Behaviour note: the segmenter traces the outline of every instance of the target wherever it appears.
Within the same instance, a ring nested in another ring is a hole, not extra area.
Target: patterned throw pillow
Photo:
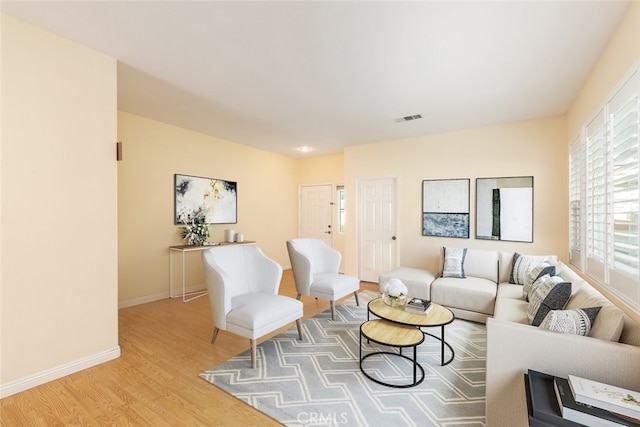
[[[587,336],[590,332],[592,326],[601,308],[601,307],[584,308],[567,310],[552,310],[546,315],[539,327],[553,331],[578,335]]]
[[[444,261],[443,266],[442,277],[466,278],[464,270],[464,260],[466,256],[467,250],[466,248],[451,248],[443,247],[444,255]]]
[[[534,284],[529,296],[529,301],[527,313],[531,325],[538,327],[550,310],[562,310],[571,296],[571,282],[563,282],[561,277],[545,275],[537,280]]]
[[[548,262],[548,258],[544,256],[528,256],[515,253],[513,257],[511,274],[509,283],[523,285],[531,270],[540,263]]]
[[[554,276],[556,275],[555,267],[546,262],[543,262],[532,267],[528,275],[525,279],[523,285],[523,296],[526,302],[528,300],[528,296],[532,288],[534,283],[541,277],[545,275]]]

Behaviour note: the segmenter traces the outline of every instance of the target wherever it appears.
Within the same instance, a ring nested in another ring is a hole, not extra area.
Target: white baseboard
[[[122,309],[125,308],[139,305],[160,300],[165,299],[170,297],[168,290],[167,292],[160,293],[131,299],[118,302],[118,309]]]
[[[120,357],[121,352],[119,345],[117,347],[92,355],[43,371],[10,382],[5,384],[0,384],[0,399],[4,398],[23,391],[63,377],[100,364]]]
[[[121,309],[139,305],[156,301],[168,298],[170,298],[169,291],[122,301],[118,302],[118,309]],[[192,285],[185,288],[185,293],[189,294],[193,292],[206,291],[206,286],[202,284],[198,284],[196,285]],[[174,298],[182,299],[182,289],[174,288]]]

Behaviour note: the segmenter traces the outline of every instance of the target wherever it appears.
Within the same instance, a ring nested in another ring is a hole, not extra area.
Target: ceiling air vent
[[[415,120],[423,118],[421,114],[416,114],[418,115],[403,116],[405,117],[395,118],[394,121],[397,122],[403,122]]]

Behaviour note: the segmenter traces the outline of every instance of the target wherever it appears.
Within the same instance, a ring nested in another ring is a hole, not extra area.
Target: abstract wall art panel
[[[422,236],[430,236],[464,238],[469,238],[470,206],[469,197],[470,179],[443,179],[441,180],[424,180],[422,191]]]
[[[533,176],[513,177],[476,178],[476,238],[483,240],[493,240],[526,242],[533,243]]]
[[[461,238],[469,238],[469,214],[423,213],[423,235],[426,236],[452,237]]]
[[[175,174],[174,186],[175,194],[175,211],[174,220],[176,225],[181,224],[201,223],[212,224],[226,224],[237,223],[237,182],[217,179]]]

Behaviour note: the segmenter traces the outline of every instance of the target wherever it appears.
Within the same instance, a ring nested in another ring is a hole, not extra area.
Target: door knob
[[[396,241],[395,240],[397,239],[395,235],[393,237],[392,235],[392,240]]]

